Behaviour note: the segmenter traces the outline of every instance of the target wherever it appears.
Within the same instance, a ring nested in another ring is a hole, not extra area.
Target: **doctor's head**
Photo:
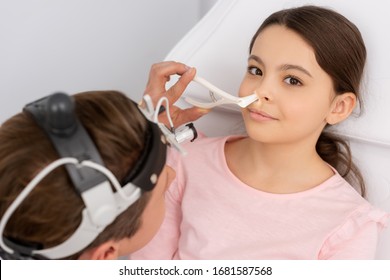
[[[144,167],[138,163],[147,161],[151,148],[147,145],[155,137],[162,138],[157,132],[151,132],[151,126],[132,100],[120,93],[113,91],[82,92],[74,96],[75,112],[78,119],[85,129],[94,143],[106,168],[113,174],[122,187],[138,175],[130,176],[136,168],[140,173]],[[58,246],[70,238],[84,221],[83,211],[86,207],[85,203],[69,177],[65,165],[57,168],[44,177],[17,208],[7,222],[3,235],[9,242],[38,250],[47,249]],[[164,191],[175,176],[173,170],[165,165],[165,152],[156,175],[152,191],[140,191],[139,198],[127,207],[92,240],[86,245],[76,249],[70,254],[54,253],[54,258],[87,259],[113,259],[139,249],[152,238],[162,222],[164,211]],[[24,111],[7,120],[0,128],[0,212],[1,218],[11,204],[40,171],[59,158],[58,153],[47,135],[30,114]],[[111,184],[109,193],[117,193]],[[161,144],[162,151],[166,148],[165,144]]]

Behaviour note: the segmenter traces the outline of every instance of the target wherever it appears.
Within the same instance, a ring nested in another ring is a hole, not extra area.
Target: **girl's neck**
[[[314,187],[318,185],[335,174],[325,161],[323,161],[315,151],[315,147],[308,149],[308,143],[280,144],[266,144],[257,142],[249,138],[244,138],[238,140],[226,143],[225,148],[225,152],[227,164],[234,175],[246,184],[254,188],[264,191],[274,193],[291,193],[303,191]]]

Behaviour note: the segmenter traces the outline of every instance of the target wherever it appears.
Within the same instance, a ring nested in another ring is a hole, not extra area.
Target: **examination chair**
[[[334,128],[336,132],[344,136],[350,141],[352,153],[366,180],[367,198],[374,205],[390,213],[390,125],[386,122],[390,120],[390,95],[389,91],[390,79],[390,36],[387,35],[390,24],[390,19],[380,0],[363,1],[357,0],[352,4],[347,1],[297,1],[219,0],[198,24],[184,36],[166,57],[165,60],[176,60],[197,68],[197,74],[223,90],[237,96],[241,80],[246,70],[246,60],[248,56],[248,47],[251,38],[262,21],[273,12],[285,8],[302,5],[307,3],[332,8],[344,15],[357,25],[363,35],[368,53],[368,61],[363,91],[365,109],[360,117],[352,117],[342,124]],[[243,132],[243,124],[239,108],[225,106],[215,108],[206,116],[195,122],[196,128],[209,136],[216,136]],[[381,234],[376,259],[390,259],[390,225]],[[183,95],[209,102],[208,91],[204,88],[192,82]],[[177,102],[180,107],[189,107],[183,98]],[[171,79],[170,84],[174,83],[176,79]]]

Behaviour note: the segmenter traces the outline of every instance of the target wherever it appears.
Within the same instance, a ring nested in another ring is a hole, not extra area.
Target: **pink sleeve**
[[[165,195],[166,211],[164,220],[159,230],[155,236],[146,246],[130,255],[129,259],[144,260],[153,260],[172,259],[176,251],[177,251],[179,235],[179,230],[181,219],[181,192],[179,188],[180,166],[175,158],[181,156],[176,152],[173,158],[170,151],[167,163],[176,171],[176,178],[172,183]]]
[[[386,225],[390,216],[389,214],[377,209],[369,209],[365,208],[357,211],[348,219],[344,225],[340,226],[338,230],[333,233],[325,242],[319,254],[319,259],[350,260],[359,259],[366,260],[375,258],[376,250],[380,232]]]

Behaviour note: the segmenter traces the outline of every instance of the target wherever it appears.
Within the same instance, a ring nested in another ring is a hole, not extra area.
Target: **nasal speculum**
[[[256,93],[250,95],[245,97],[237,97],[230,94],[220,89],[212,84],[206,80],[196,75],[193,80],[193,81],[198,83],[208,89],[212,102],[201,102],[194,99],[190,97],[185,97],[185,101],[197,107],[209,109],[218,106],[226,104],[235,104],[243,108],[258,100],[258,97]],[[220,99],[216,99],[215,95],[219,95]]]

